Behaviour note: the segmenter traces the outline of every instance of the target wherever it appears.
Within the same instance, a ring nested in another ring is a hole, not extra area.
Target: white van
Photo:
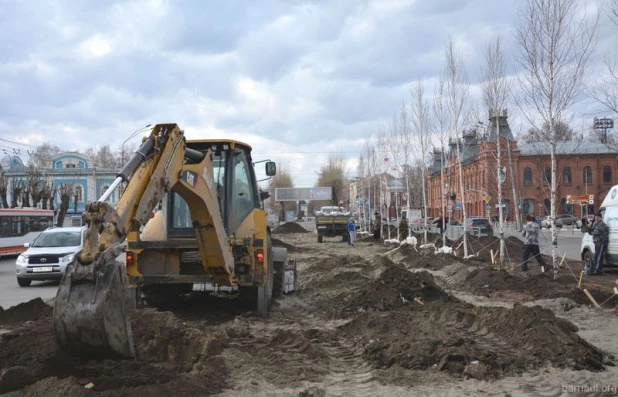
[[[612,187],[603,201],[599,210],[603,215],[603,220],[607,225],[609,229],[609,242],[607,251],[603,262],[604,266],[618,266],[618,185]],[[591,266],[593,261],[595,249],[592,236],[588,233],[585,233],[585,227],[581,226],[584,233],[581,244],[581,257],[583,261]]]

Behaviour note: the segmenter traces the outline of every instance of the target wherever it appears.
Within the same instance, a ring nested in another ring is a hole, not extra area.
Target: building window
[[[551,203],[550,199],[545,199],[543,204],[546,217],[548,215],[550,215],[551,211]]]
[[[570,185],[572,183],[571,168],[568,166],[567,166],[563,168],[562,175],[562,183],[566,185]]]
[[[65,168],[76,168],[75,164],[69,163],[65,165]]]
[[[532,172],[531,168],[527,167],[524,170],[523,175],[524,173],[524,185],[527,186],[531,186],[532,184]]]
[[[583,181],[584,185],[587,185],[592,183],[592,168],[589,166],[585,166],[583,169]]]
[[[81,185],[75,185],[74,189],[74,193],[75,199],[77,202],[82,202],[83,200],[83,191]]]
[[[612,170],[611,166],[607,165],[606,164],[603,168],[603,183],[612,183]]]
[[[524,199],[522,203],[522,211],[523,215],[534,215],[535,211],[535,200],[533,199]]]
[[[552,180],[551,177],[551,167],[545,167],[544,170],[544,183],[546,184],[550,184]]]

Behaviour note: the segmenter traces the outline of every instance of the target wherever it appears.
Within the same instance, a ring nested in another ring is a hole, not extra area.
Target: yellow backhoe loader
[[[84,248],[68,267],[57,292],[54,309],[54,327],[57,343],[71,354],[92,357],[135,357],[128,310],[134,307],[139,297],[144,296],[154,300],[170,299],[177,295],[191,291],[194,283],[209,283],[217,287],[226,286],[238,291],[240,300],[265,316],[272,298],[283,293],[287,250],[272,246],[270,232],[262,202],[269,195],[258,189],[250,147],[240,142],[229,140],[186,140],[183,132],[176,124],[159,124],[154,127],[134,155],[118,174],[116,179],[98,201],[87,204],[83,217],[88,226]],[[116,207],[106,202],[114,191],[123,185],[124,189]],[[276,173],[276,164],[268,160],[265,164],[266,175],[271,176]],[[126,264],[117,259],[127,238]]]

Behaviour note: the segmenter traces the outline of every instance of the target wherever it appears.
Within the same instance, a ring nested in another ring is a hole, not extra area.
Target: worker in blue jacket
[[[355,222],[353,217],[350,217],[347,227],[348,233],[349,235],[348,240],[349,246],[355,247],[356,231],[356,227]]]

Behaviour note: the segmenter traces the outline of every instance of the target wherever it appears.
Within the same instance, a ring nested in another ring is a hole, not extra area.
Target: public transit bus
[[[54,214],[54,210],[45,210],[33,208],[0,208],[0,257],[4,255],[17,255],[26,250],[24,243],[31,243],[41,232],[49,227],[53,226]]]

